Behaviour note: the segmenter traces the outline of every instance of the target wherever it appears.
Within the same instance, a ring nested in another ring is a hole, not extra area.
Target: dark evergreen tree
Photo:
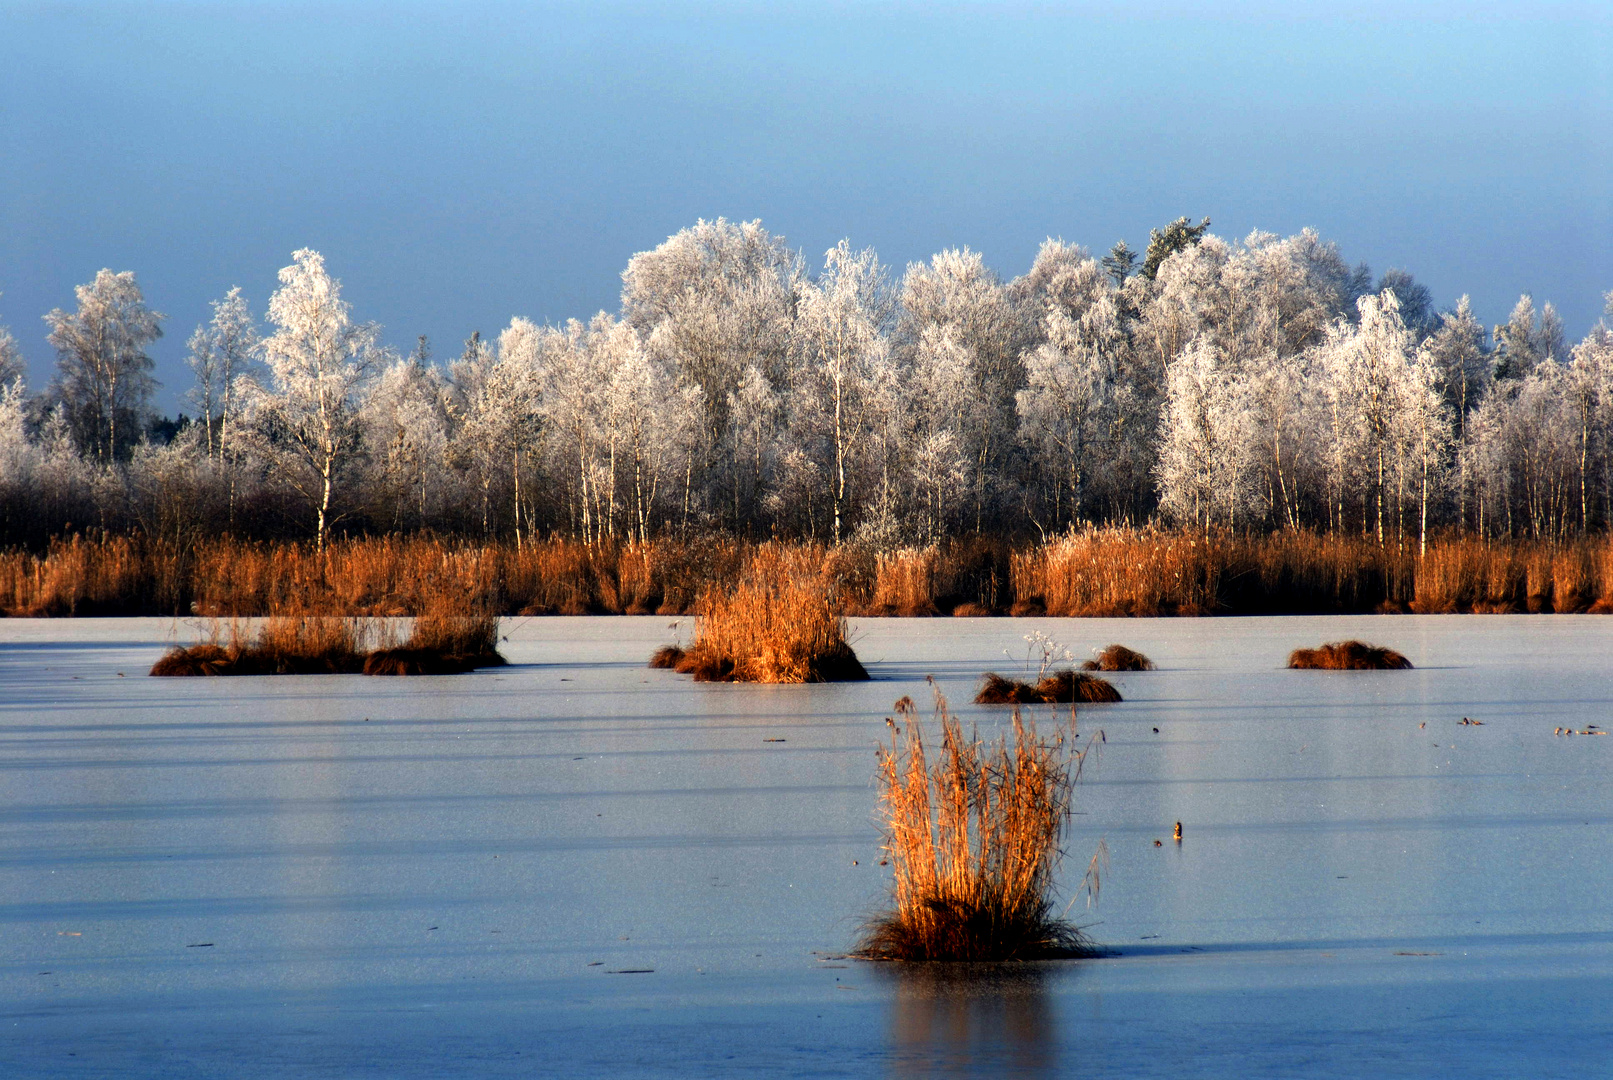
[[[1197,245],[1206,233],[1211,223],[1207,216],[1197,225],[1190,225],[1186,217],[1180,217],[1161,229],[1152,230],[1141,273],[1146,279],[1153,280],[1164,261],[1172,255],[1189,247]]]
[[[1103,268],[1114,280],[1117,287],[1123,286],[1126,280],[1135,272],[1138,255],[1130,249],[1126,241],[1122,239],[1115,244],[1109,253],[1101,261]]]

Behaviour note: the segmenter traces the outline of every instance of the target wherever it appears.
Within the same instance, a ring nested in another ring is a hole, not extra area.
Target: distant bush
[[[1317,648],[1299,648],[1290,653],[1287,666],[1292,669],[1350,670],[1400,670],[1413,668],[1411,662],[1403,655],[1391,649],[1367,644],[1357,640],[1324,644]]]
[[[1084,661],[1082,665],[1083,670],[1112,672],[1141,671],[1153,670],[1155,666],[1146,655],[1119,644],[1111,644],[1100,651],[1095,659]]]
[[[1107,703],[1119,702],[1123,699],[1117,689],[1107,681],[1083,672],[1061,670],[1049,672],[1039,677],[1034,683],[1012,680],[991,672],[985,674],[975,698],[977,704],[1038,704]]]

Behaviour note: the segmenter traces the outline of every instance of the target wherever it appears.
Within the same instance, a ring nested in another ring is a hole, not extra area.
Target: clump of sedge
[[[648,666],[653,669],[676,669],[679,663],[684,659],[685,653],[683,649],[672,645],[668,645],[657,649],[651,656]]]
[[[228,644],[222,644],[216,631],[213,640],[188,647],[176,647],[157,661],[149,673],[155,676],[202,676],[361,673],[366,655],[361,645],[365,630],[358,619],[309,615],[277,615],[264,620],[255,634],[248,635],[238,621],[231,624]]]
[[[1090,671],[1121,672],[1154,670],[1155,665],[1148,657],[1141,653],[1120,644],[1110,644],[1098,653],[1095,659],[1089,659],[1081,665],[1083,670]]]
[[[1068,670],[1056,670],[1043,675],[1033,683],[1016,681],[992,672],[985,673],[975,699],[978,704],[1037,704],[1110,703],[1122,701],[1122,697],[1116,688],[1108,681],[1083,672]]]
[[[1060,841],[1085,753],[1073,749],[1073,728],[1049,740],[1039,739],[1033,723],[1015,710],[1010,735],[988,745],[977,736],[966,737],[938,691],[935,704],[942,738],[940,759],[930,765],[913,701],[905,697],[896,704],[898,719],[888,719],[892,739],[879,758],[886,851],[894,871],[894,909],[867,923],[857,954],[868,959],[919,961],[1001,961],[1092,956],[1092,945],[1079,929],[1054,913],[1054,874],[1061,854]],[[1090,901],[1097,893],[1101,846],[1085,882]]]
[[[1410,669],[1414,666],[1403,654],[1387,648],[1371,645],[1355,639],[1341,642],[1328,643],[1314,649],[1302,648],[1294,650],[1289,657],[1287,667],[1293,669],[1349,670],[1399,670]]]
[[[831,605],[828,585],[821,575],[815,575],[769,547],[755,555],[743,578],[731,589],[710,589],[700,600],[693,643],[685,650],[665,645],[651,657],[650,667],[671,668],[701,681],[779,683],[808,683],[867,680],[868,675],[846,639],[846,621]]]
[[[508,661],[497,651],[499,616],[490,612],[456,612],[439,603],[416,618],[410,637],[401,647],[377,649],[365,658],[362,669],[366,675],[422,675],[462,673],[485,667],[504,666]]]
[[[374,620],[305,614],[281,614],[266,619],[252,635],[238,622],[231,622],[227,644],[215,628],[212,640],[187,647],[176,647],[157,661],[149,673],[155,676],[202,676],[319,674],[413,675],[458,673],[507,663],[497,649],[498,617],[489,611],[467,611],[444,598],[437,598],[415,619],[411,636],[400,646],[392,644],[383,626]]]

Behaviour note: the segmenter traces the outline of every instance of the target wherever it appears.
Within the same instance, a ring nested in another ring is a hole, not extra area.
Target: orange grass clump
[[[1287,667],[1293,669],[1346,670],[1410,670],[1413,666],[1405,656],[1391,649],[1367,644],[1358,640],[1325,644],[1315,649],[1295,649],[1289,656]]]
[[[1061,840],[1085,753],[1073,749],[1073,729],[1050,740],[1039,739],[1033,723],[1015,710],[1009,737],[988,745],[976,735],[967,739],[938,691],[935,708],[942,734],[941,758],[930,765],[913,701],[905,697],[895,704],[899,719],[888,719],[892,739],[879,755],[886,851],[894,869],[894,909],[867,923],[857,954],[868,959],[916,961],[1003,961],[1092,956],[1092,945],[1080,930],[1055,914],[1053,892]],[[1096,856],[1087,883],[1090,897],[1097,893]]]
[[[1100,671],[1113,672],[1154,670],[1155,666],[1147,656],[1120,644],[1110,644],[1098,653],[1095,659],[1084,661],[1081,666],[1084,671]]]
[[[439,609],[417,616],[409,639],[400,647],[376,649],[365,657],[362,670],[365,675],[417,675],[458,674],[481,668],[507,665],[507,660],[497,651],[499,616],[489,613],[455,613]]]
[[[684,650],[676,646],[668,645],[657,649],[652,655],[647,666],[653,669],[675,669],[685,656]]]
[[[976,704],[1036,704],[1113,703],[1123,700],[1117,689],[1107,681],[1083,672],[1067,670],[1056,670],[1043,675],[1034,683],[1018,682],[992,672],[985,673],[975,699]]]
[[[677,657],[675,647],[662,648],[652,657],[651,666],[670,666],[701,681],[780,683],[807,683],[866,680],[869,676],[846,640],[846,620],[833,609],[828,583],[785,552],[768,544],[757,551],[741,580],[730,590],[712,589],[700,602],[693,643]]]
[[[296,615],[270,617],[249,637],[238,623],[231,623],[229,644],[221,644],[215,631],[214,640],[187,647],[176,647],[157,661],[149,673],[154,676],[214,676],[237,675],[339,674],[362,672],[366,653],[361,646],[365,628],[357,620],[338,617]]]
[[[198,676],[320,674],[408,675],[453,674],[507,663],[497,650],[498,616],[454,606],[449,598],[440,594],[415,621],[409,638],[399,647],[386,628],[373,619],[286,613],[266,620],[250,635],[238,620],[230,623],[228,644],[223,644],[216,623],[212,640],[187,647],[177,647],[158,660],[149,673],[155,676]]]

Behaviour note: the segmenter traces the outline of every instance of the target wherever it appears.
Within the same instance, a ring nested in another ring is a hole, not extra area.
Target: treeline
[[[406,357],[379,346],[379,327],[356,320],[316,251],[295,252],[260,321],[237,288],[188,339],[193,418],[155,419],[150,344],[162,331],[131,273],[104,271],[77,291],[77,308],[47,314],[58,374],[37,394],[27,392],[14,338],[0,329],[0,543],[32,545],[84,526],[184,543],[215,534],[292,538],[420,532],[516,543],[557,535],[591,543],[718,535],[857,543],[881,551],[968,535],[1054,536],[1090,525],[1175,524],[1199,535],[1294,530],[1419,546],[1436,529],[1547,540],[1606,529],[1613,511],[1613,334],[1605,322],[1571,346],[1553,309],[1522,297],[1506,324],[1486,330],[1463,301],[1437,312],[1427,289],[1399,270],[1375,278],[1311,232],[1228,242],[1183,219],[1155,232],[1141,257],[1121,242],[1103,258],[1049,239],[1025,276],[1004,282],[967,249],[946,251],[897,275],[843,241],[814,269],[758,223],[700,222],[628,262],[619,312],[548,327],[518,317],[493,338],[473,333],[457,357],[439,364],[425,339]]]

